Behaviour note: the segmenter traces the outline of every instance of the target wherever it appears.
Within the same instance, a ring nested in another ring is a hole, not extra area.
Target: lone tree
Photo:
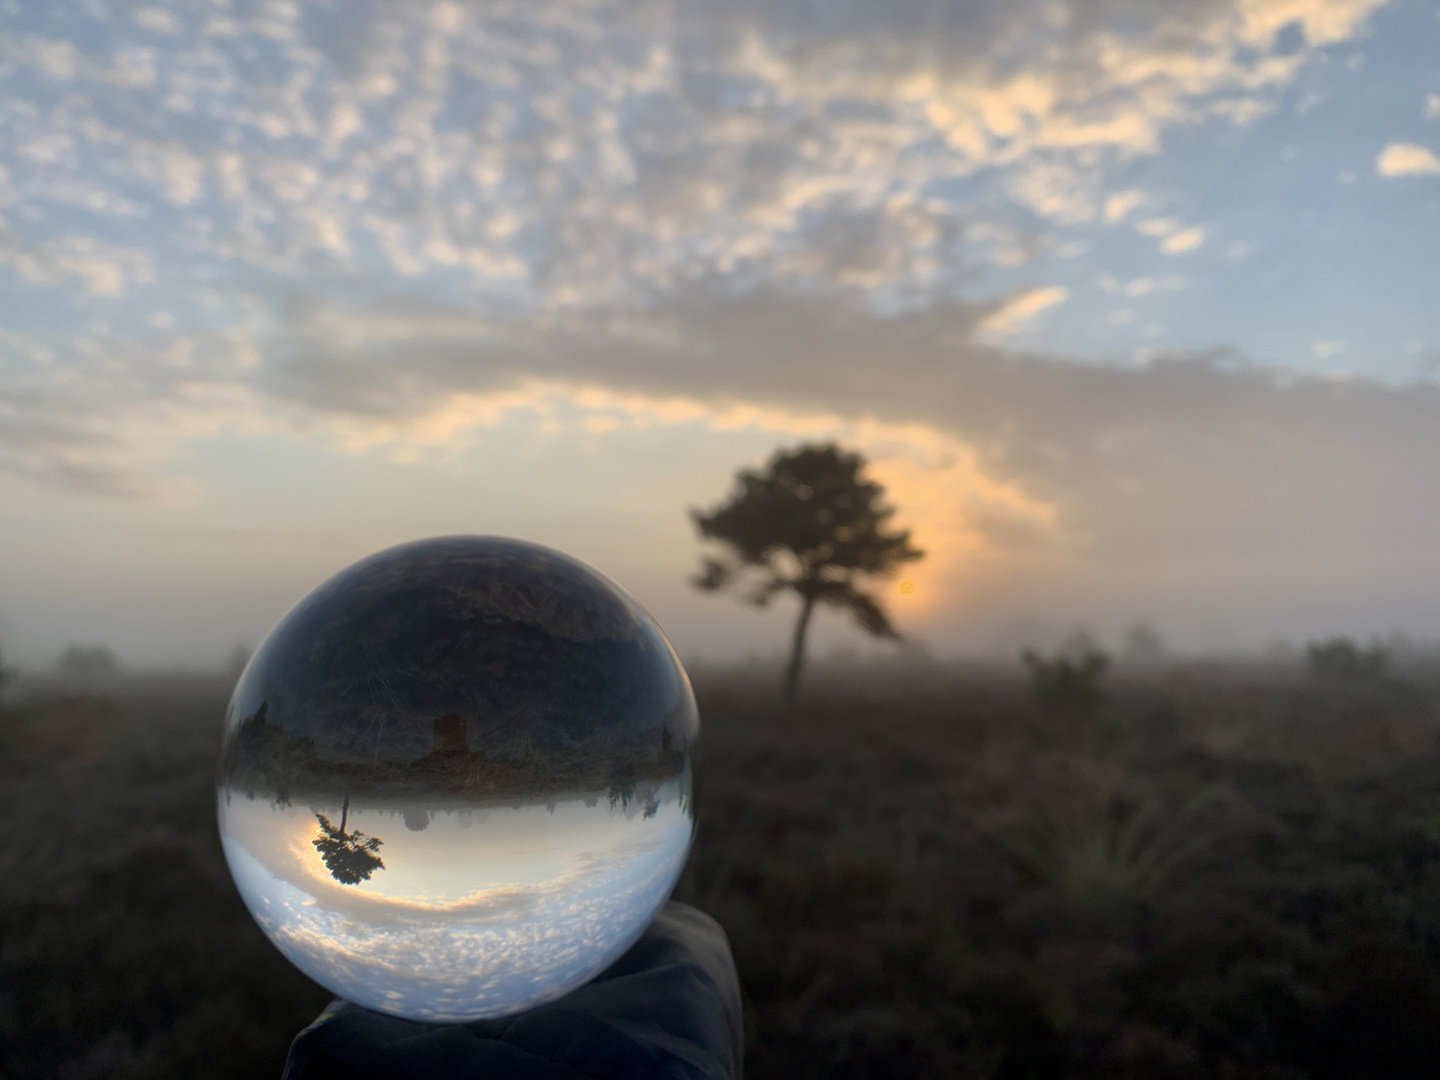
[[[874,635],[899,639],[878,599],[860,588],[859,579],[889,577],[904,563],[922,558],[925,553],[910,544],[910,532],[885,530],[894,510],[883,503],[884,487],[863,477],[864,457],[827,442],[777,451],[764,471],[740,470],[732,497],[707,512],[690,512],[702,536],[724,546],[723,556],[705,558],[693,584],[708,592],[736,586],[750,603],[763,608],[779,593],[794,592],[802,602],[782,687],[786,702],[792,701],[798,689],[810,619],[817,603],[849,609],[861,627]]]
[[[326,816],[317,812],[316,816],[320,826],[320,835],[311,841],[330,873],[343,884],[354,885],[369,879],[375,870],[386,868],[377,853],[384,841],[371,837],[358,830],[346,832],[349,799],[346,795],[342,809],[342,821],[338,827],[334,826]]]

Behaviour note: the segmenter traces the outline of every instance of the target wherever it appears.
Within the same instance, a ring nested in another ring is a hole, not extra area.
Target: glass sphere
[[[361,560],[309,593],[270,633],[239,680],[228,708],[217,787],[220,836],[232,875],[255,920],[285,955],[316,982],[361,1005],[411,1019],[444,1022],[500,1016],[556,998],[602,971],[634,942],[666,901],[686,858],[694,829],[691,761],[700,730],[695,702],[682,666],[652,618],[613,582],[576,560],[538,545],[492,537],[449,537],[402,545]]]

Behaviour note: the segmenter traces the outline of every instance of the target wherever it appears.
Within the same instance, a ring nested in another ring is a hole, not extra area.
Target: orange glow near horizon
[[[784,442],[831,439],[865,454],[870,475],[886,489],[888,503],[896,509],[893,526],[911,530],[913,541],[926,552],[925,558],[907,567],[905,581],[899,591],[908,617],[921,619],[950,602],[984,568],[1011,554],[991,535],[999,526],[1008,534],[1021,533],[1051,547],[1060,541],[1059,508],[984,467],[976,448],[955,435],[922,423],[893,423],[870,417],[853,418],[830,412],[796,410],[736,401],[715,403],[679,396],[662,397],[552,381],[536,380],[495,395],[459,394],[413,420],[380,424],[362,432],[351,426],[331,433],[337,445],[351,452],[378,449],[401,462],[414,462],[430,454],[446,455],[466,448],[479,430],[493,427],[517,412],[531,415],[553,431],[578,431],[593,439],[665,426],[696,425],[713,433],[765,432]]]

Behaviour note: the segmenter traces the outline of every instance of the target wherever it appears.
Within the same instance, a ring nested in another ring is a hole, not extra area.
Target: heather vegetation
[[[706,731],[697,847],[677,895],[717,916],[730,934],[746,994],[749,1077],[1159,1078],[1392,1080],[1440,1072],[1440,661],[1332,643],[1288,660],[1086,662],[1084,652],[1003,664],[819,662],[794,708],[776,702],[776,671],[710,670],[695,673]],[[214,836],[212,790],[225,680],[111,674],[103,686],[16,679],[5,692],[0,742],[0,1077],[275,1077],[289,1040],[328,1000],[265,942],[234,893]]]

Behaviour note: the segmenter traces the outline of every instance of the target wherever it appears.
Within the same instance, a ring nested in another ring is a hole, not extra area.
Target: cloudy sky
[[[796,0],[528,0],[524,2],[10,3],[0,13],[0,648],[25,664],[47,664],[69,641],[109,642],[129,664],[206,664],[259,637],[301,594],[333,571],[386,544],[443,532],[500,532],[562,547],[615,577],[655,613],[685,657],[768,653],[782,645],[788,620],[687,588],[698,550],[685,510],[720,498],[734,469],[803,439],[833,436],[865,450],[929,558],[884,592],[902,628],[938,649],[994,649],[1086,624],[1109,636],[1142,617],[1185,648],[1241,647],[1329,632],[1440,634],[1440,322],[1435,301],[1440,230],[1440,7],[1432,0],[894,0],[885,4]],[[850,640],[832,618],[821,645]]]
[[[332,878],[313,847],[318,817],[310,807],[279,807],[238,794],[221,800],[220,821],[227,860],[247,905],[275,944],[308,975],[351,1001],[418,1019],[450,1021],[499,1014],[552,999],[602,970],[629,947],[666,901],[689,851],[693,821],[677,804],[672,787],[659,793],[659,810],[645,815],[638,801],[624,810],[607,806],[603,791],[590,807],[577,801],[454,814],[441,810],[422,831],[410,831],[392,811],[350,812],[349,828],[381,839],[382,863],[368,880],[347,886]]]

